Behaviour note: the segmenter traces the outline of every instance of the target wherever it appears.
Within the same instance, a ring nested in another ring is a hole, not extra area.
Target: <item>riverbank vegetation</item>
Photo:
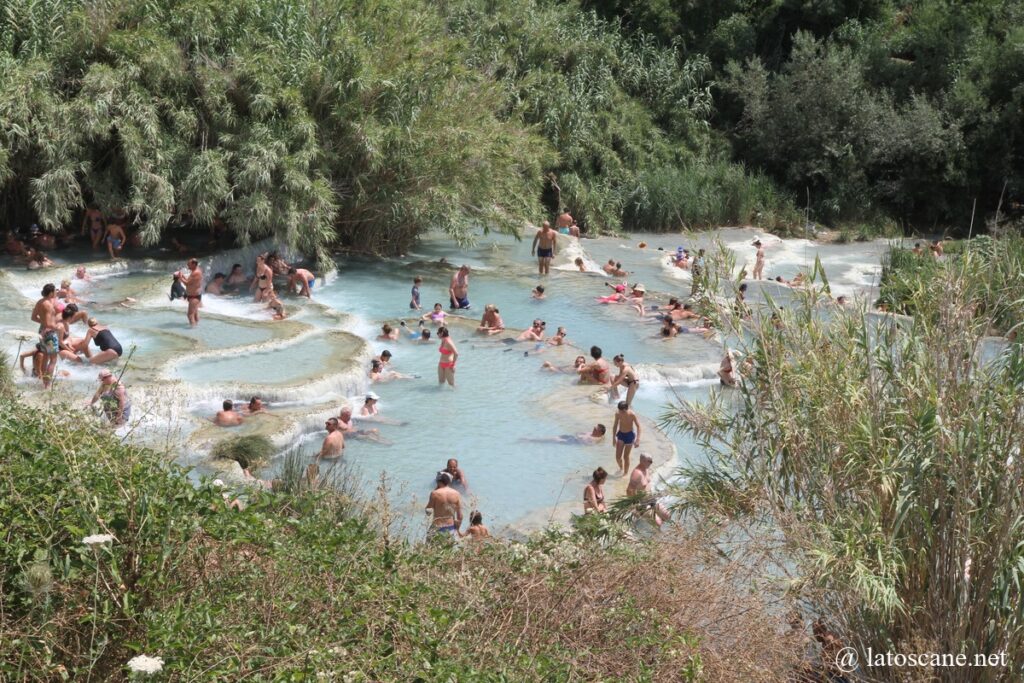
[[[335,242],[376,251],[401,252],[422,230],[439,227],[460,240],[477,224],[514,231],[560,205],[570,206],[590,232],[630,228],[659,229],[763,220],[774,227],[795,221],[790,200],[757,174],[732,164],[707,130],[711,108],[707,59],[689,58],[643,37],[632,38],[573,3],[389,0],[368,2],[292,0],[105,2],[15,0],[0,17],[0,197],[8,222],[38,223],[53,231],[78,219],[89,201],[109,210],[122,206],[140,226],[143,241],[152,245],[171,224],[211,226],[218,217],[242,242],[273,235],[310,253]]]
[[[621,24],[626,31],[651,37],[663,45],[675,45],[685,60],[700,54],[709,60],[715,106],[711,125],[728,136],[735,159],[766,173],[807,209],[813,222],[892,223],[934,233],[950,227],[960,236],[966,233],[976,199],[979,217],[993,215],[1002,200],[1003,219],[1009,202],[1019,218],[1024,200],[1024,90],[1024,7],[1015,0],[970,0],[952,3],[945,0],[804,2],[711,0],[671,3],[660,0],[585,0],[584,5]]]
[[[741,529],[755,544],[776,543],[783,559],[770,579],[799,599],[846,645],[865,651],[1006,654],[1006,666],[984,671],[984,680],[1018,680],[1024,668],[1024,603],[1021,599],[1024,517],[1022,441],[1024,426],[1024,358],[1020,343],[986,340],[991,333],[1006,334],[1019,324],[1024,290],[1019,239],[983,239],[959,246],[941,260],[894,249],[883,286],[896,309],[914,313],[913,319],[844,309],[811,291],[754,324],[745,347],[756,369],[739,390],[721,393],[708,405],[680,404],[665,413],[664,424],[691,433],[710,453],[709,463],[683,470],[687,483],[678,489],[681,510],[700,523],[728,529],[727,555],[746,545],[735,541]],[[870,676],[900,678],[901,670],[873,669]],[[959,674],[935,669],[937,680]]]
[[[810,221],[856,226],[865,233],[964,226],[977,199],[980,215],[990,215],[1002,199],[1004,218],[1022,211],[1024,37],[1019,4],[1010,0],[922,1],[904,5],[881,2],[812,3],[622,0],[484,2],[401,0],[147,1],[11,0],[0,17],[0,210],[12,226],[37,222],[51,231],[77,223],[91,201],[110,212],[123,207],[149,245],[174,226],[224,227],[241,242],[272,235],[311,254],[330,245],[400,253],[424,230],[437,227],[462,240],[478,225],[514,232],[565,205],[588,231],[667,230],[739,223],[785,232]]]
[[[397,535],[386,507],[364,503],[336,491],[282,482],[283,492],[222,489],[211,483],[197,486],[153,452],[123,442],[66,408],[28,408],[7,390],[0,401],[0,514],[4,522],[4,541],[0,546],[0,679],[9,680],[117,680],[127,677],[126,662],[140,654],[163,659],[163,671],[152,680],[260,679],[366,681],[782,680],[800,664],[806,637],[781,623],[786,608],[770,604],[748,586],[746,565],[721,561],[700,539],[681,536],[669,544],[618,543],[606,536],[550,532],[523,543],[500,541],[484,545],[410,542]]]

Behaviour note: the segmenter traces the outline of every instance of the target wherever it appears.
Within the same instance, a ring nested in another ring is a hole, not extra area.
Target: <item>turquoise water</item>
[[[332,347],[324,336],[316,335],[291,343],[265,350],[253,351],[242,350],[230,355],[220,355],[212,357],[200,357],[176,366],[173,372],[174,376],[190,382],[275,384],[292,382],[320,374],[330,362]]]
[[[753,255],[750,230],[720,230],[714,235],[605,238],[567,245],[548,276],[539,277],[527,242],[500,236],[482,236],[474,246],[461,250],[443,238],[424,239],[408,256],[388,260],[339,259],[335,276],[318,278],[313,302],[285,297],[292,323],[272,323],[266,310],[243,297],[205,297],[201,326],[188,330],[183,302],[168,302],[169,275],[180,263],[123,265],[83,288],[88,310],[112,329],[126,349],[135,344],[136,355],[124,378],[133,392],[152,392],[187,381],[188,390],[164,392],[137,434],[183,422],[182,462],[195,462],[195,453],[209,447],[210,418],[223,394],[240,399],[231,386],[264,386],[272,401],[288,386],[287,403],[271,404],[273,438],[280,449],[312,458],[324,436],[323,418],[348,403],[358,411],[367,388],[379,394],[382,421],[359,420],[360,429],[377,428],[384,443],[350,438],[345,457],[371,494],[385,472],[390,488],[389,500],[415,534],[425,525],[421,511],[435,474],[451,456],[458,459],[470,482],[465,509],[479,508],[493,530],[531,520],[565,519],[565,504],[578,513],[583,487],[595,467],[616,468],[610,435],[598,446],[563,445],[543,439],[590,431],[599,420],[611,431],[614,407],[569,375],[541,370],[545,360],[562,367],[597,344],[608,359],[622,352],[643,377],[634,407],[641,416],[656,421],[669,399],[705,400],[715,384],[714,372],[724,350],[719,342],[691,334],[663,341],[653,316],[642,318],[629,306],[599,304],[594,299],[609,293],[603,273],[578,273],[570,261],[579,254],[594,269],[610,257],[623,262],[632,283],[644,282],[652,304],[690,292],[688,274],[666,265],[678,243],[695,249],[717,236],[736,254],[739,267]],[[437,382],[438,342],[377,341],[381,323],[405,320],[414,328],[420,314],[408,308],[413,276],[420,275],[423,313],[440,301],[447,311],[447,286],[455,265],[470,264],[470,320],[450,324],[460,354],[454,390]],[[871,284],[884,243],[824,246],[793,239],[770,247],[766,275],[792,276],[821,257],[836,293],[855,293]],[[70,276],[71,266],[42,274],[9,272],[3,283],[7,304],[0,308],[0,329],[8,330],[4,343],[13,354],[12,330],[32,328],[27,314],[42,282]],[[546,321],[548,334],[565,325],[571,348],[508,342],[535,318]],[[393,369],[416,378],[368,385],[368,358],[386,348],[393,352]],[[488,338],[472,333],[487,303],[497,304],[509,332]],[[73,392],[88,396],[95,386],[95,370],[74,367],[65,385]],[[683,461],[704,457],[691,439],[668,435]],[[346,372],[354,358],[362,369],[344,382],[325,384],[322,378]],[[366,339],[363,349],[339,340],[332,330],[341,329]],[[542,281],[548,292],[544,301],[530,299],[530,290]],[[218,255],[218,263],[237,261],[252,265],[236,253]],[[271,478],[280,466],[281,457],[259,475]],[[641,449],[667,447],[651,435]],[[127,309],[117,305],[127,295],[139,300]],[[764,290],[776,297],[788,294],[769,285]],[[259,422],[244,429],[259,432]]]

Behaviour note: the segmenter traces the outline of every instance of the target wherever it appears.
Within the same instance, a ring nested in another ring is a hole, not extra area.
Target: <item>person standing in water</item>
[[[127,236],[122,225],[118,222],[112,222],[107,226],[105,240],[110,258],[114,259],[120,256],[122,250],[127,241]]]
[[[570,213],[568,207],[563,207],[561,213],[556,220],[556,229],[564,234],[570,234],[570,227],[574,225],[575,221],[573,217]]]
[[[641,428],[639,420],[635,413],[631,410],[627,402],[621,401],[618,405],[618,409],[614,419],[612,430],[614,437],[613,441],[616,460],[619,469],[616,475],[625,476],[629,473],[630,454],[633,447],[640,447]]]
[[[258,255],[256,258],[256,266],[255,275],[250,286],[250,290],[255,290],[255,297],[254,302],[259,303],[272,300],[274,293],[273,281],[274,273],[273,268],[267,263],[265,255]]]
[[[630,364],[626,363],[623,354],[618,354],[613,359],[613,364],[617,367],[619,371],[617,375],[612,381],[610,391],[610,398],[618,398],[618,392],[617,387],[621,386],[625,387],[627,392],[626,399],[626,403],[630,406],[635,395],[639,385],[639,379],[635,370]]]
[[[199,321],[199,309],[201,305],[202,293],[202,272],[196,258],[192,258],[188,262],[187,266],[190,272],[185,284],[185,297],[188,303],[187,316],[190,327],[196,327]]]
[[[449,290],[451,309],[470,309],[470,304],[468,298],[468,276],[470,269],[468,265],[462,265],[456,273],[451,278]]]
[[[451,387],[455,388],[455,368],[459,353],[453,341],[451,340],[449,331],[447,327],[442,326],[437,330],[437,335],[441,340],[439,348],[440,358],[438,366],[438,376],[439,384],[444,384],[446,381]]]
[[[756,247],[756,257],[752,277],[757,280],[763,279],[763,271],[765,263],[765,251],[761,241],[756,239],[752,244]]]
[[[326,421],[325,426],[327,433],[320,450],[317,454],[315,460],[318,461],[323,458],[333,459],[340,458],[343,454],[345,446],[344,434],[339,425],[339,420],[335,417],[331,417]]]
[[[458,492],[451,487],[452,477],[447,471],[437,473],[436,482],[436,487],[430,494],[425,510],[427,514],[433,514],[432,524],[428,534],[428,538],[445,534],[453,539],[458,537],[462,521],[461,498]]]
[[[413,284],[411,292],[411,298],[409,308],[417,311],[421,310],[420,295],[420,286],[422,283],[422,279],[420,276],[416,276],[413,281]]]
[[[531,248],[531,257],[536,253],[538,260],[538,266],[539,274],[544,275],[549,273],[551,260],[557,251],[557,234],[551,227],[549,221],[544,221],[541,228],[535,236]]]
[[[81,230],[82,235],[89,235],[92,247],[94,250],[99,248],[106,230],[106,222],[101,211],[96,204],[90,204],[84,215]]]
[[[45,355],[41,376],[44,388],[49,388],[56,370],[60,349],[60,337],[58,326],[56,303],[56,288],[52,283],[48,283],[41,289],[41,297],[36,303],[31,316],[31,320],[39,325],[39,332]]]

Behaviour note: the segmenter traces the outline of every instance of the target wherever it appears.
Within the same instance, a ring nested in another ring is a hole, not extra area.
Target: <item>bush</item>
[[[911,315],[936,315],[927,298],[945,295],[944,284],[953,278],[964,291],[965,312],[973,318],[986,323],[986,333],[1006,335],[1014,331],[1024,319],[1024,237],[1008,237],[994,240],[986,235],[970,240],[951,244],[945,249],[946,258],[938,262],[928,254],[918,256],[906,249],[892,248],[884,260],[880,290],[880,301],[894,311]],[[921,310],[922,302],[930,304]],[[921,241],[927,252],[928,243]]]
[[[1024,650],[1017,635],[1024,624],[1020,587],[1024,578],[1024,498],[1020,486],[1024,462],[1018,455],[1024,432],[1024,346],[1010,343],[995,360],[982,360],[982,338],[992,328],[1005,329],[1008,311],[1024,300],[1021,242],[997,241],[988,255],[984,247],[941,261],[896,249],[890,254],[886,291],[898,309],[915,314],[913,320],[868,317],[856,310],[822,312],[818,295],[810,291],[779,312],[781,325],[769,324],[768,313],[743,344],[755,367],[738,391],[718,394],[710,405],[676,404],[664,414],[665,424],[691,433],[709,452],[709,461],[680,470],[679,507],[731,538],[743,533],[761,543],[783,543],[778,566],[765,580],[793,572],[794,580],[786,584],[850,646],[860,651],[1005,653],[1008,664],[992,674],[992,680],[1016,680],[1024,662]],[[896,681],[902,672],[874,670],[870,673]],[[751,545],[737,542],[730,552],[741,556]]]

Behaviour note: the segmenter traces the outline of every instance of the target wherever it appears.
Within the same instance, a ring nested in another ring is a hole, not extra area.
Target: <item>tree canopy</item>
[[[650,221],[646,205],[653,176],[686,166],[696,169],[723,168],[717,183],[745,184],[745,174],[711,149],[707,123],[711,106],[705,58],[682,59],[677,51],[645,36],[626,36],[614,25],[573,5],[526,1],[502,5],[474,0],[438,4],[415,0],[131,0],[126,2],[69,0],[12,0],[0,18],[0,194],[8,221],[37,221],[50,230],[69,223],[89,202],[128,209],[146,241],[153,244],[172,221],[189,213],[200,226],[221,218],[242,242],[273,235],[310,252],[336,241],[382,251],[402,250],[422,229],[441,228],[460,239],[475,225],[514,231],[562,201],[596,231]],[[741,221],[762,208],[750,200],[729,218]],[[723,218],[705,207],[706,215],[684,215],[682,222],[712,222]],[[769,193],[767,201],[785,204],[785,199]]]
[[[734,159],[767,173],[801,203],[809,201],[810,217],[826,222],[895,220],[910,228],[958,227],[966,234],[975,199],[980,212],[994,215],[1002,197],[1002,208],[1024,202],[1024,6],[1016,0],[910,0],[835,0],[807,2],[788,0],[699,0],[586,0],[584,4],[631,32],[655,37],[662,45],[678,45],[684,58],[700,55],[710,61],[709,79],[718,86],[711,125],[729,137]]]

